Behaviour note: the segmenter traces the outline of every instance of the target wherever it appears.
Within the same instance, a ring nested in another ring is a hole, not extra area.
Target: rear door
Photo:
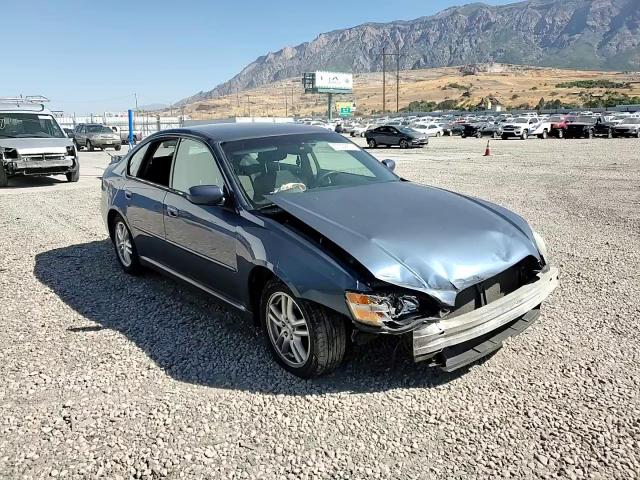
[[[169,188],[171,171],[177,144],[177,137],[164,137],[144,145],[134,153],[129,161],[124,194],[126,199],[126,217],[132,230],[138,251],[140,255],[160,263],[167,264],[167,251],[165,243],[164,210],[164,200]]]
[[[237,285],[236,229],[239,214],[228,203],[218,206],[199,205],[193,204],[186,198],[191,187],[201,185],[216,185],[226,190],[225,181],[215,157],[210,148],[200,140],[189,138],[182,138],[179,144],[171,181],[171,189],[167,194],[164,201],[164,219],[167,241],[171,250],[170,267],[184,276],[199,283],[229,299],[237,297]]]

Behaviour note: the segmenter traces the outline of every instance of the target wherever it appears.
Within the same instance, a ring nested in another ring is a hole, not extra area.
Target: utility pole
[[[382,73],[383,77],[383,114],[386,110],[386,56],[396,57],[396,111],[399,112],[399,101],[400,79],[399,70],[400,72],[400,51],[399,46],[396,46],[396,53],[386,53],[386,47],[383,47],[382,54],[383,69]]]
[[[399,74],[400,68],[400,53],[399,46],[397,46],[396,55],[396,112],[399,112],[399,99],[400,93],[399,95],[400,85],[400,78]]]
[[[135,109],[137,113],[138,108],[138,104],[137,93],[134,92],[135,104]]]
[[[382,113],[383,113],[383,115],[386,110],[386,54],[386,48],[383,47],[382,56],[383,66],[382,70],[383,92]]]

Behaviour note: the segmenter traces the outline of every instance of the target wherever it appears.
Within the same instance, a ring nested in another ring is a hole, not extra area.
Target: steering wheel
[[[343,172],[332,170],[322,174],[317,178],[316,183],[319,186],[328,186],[332,185],[331,178],[333,175],[338,174]]]

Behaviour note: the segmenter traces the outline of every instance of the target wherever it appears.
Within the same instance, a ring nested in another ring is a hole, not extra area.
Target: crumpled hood
[[[437,188],[406,182],[387,182],[348,188],[329,188],[297,193],[282,193],[270,196],[270,200],[344,249],[380,280],[402,287],[422,291],[449,305],[454,305],[457,293],[467,287],[492,277],[528,256],[540,258],[530,227],[521,217],[497,205]]]
[[[62,154],[66,153],[66,147],[74,144],[73,143],[72,139],[66,138],[0,138],[0,147],[12,149],[16,149],[20,155],[53,153],[54,154],[58,153]]]

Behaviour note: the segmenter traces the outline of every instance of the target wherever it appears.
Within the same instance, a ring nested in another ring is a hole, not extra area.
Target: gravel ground
[[[407,178],[487,198],[519,212],[546,237],[554,262],[561,268],[561,285],[544,307],[539,321],[487,360],[463,372],[447,374],[410,361],[388,341],[355,349],[347,363],[331,376],[304,382],[284,372],[270,359],[261,332],[224,305],[181,284],[152,273],[139,278],[126,277],[119,270],[99,214],[99,174],[107,161],[104,153],[82,153],[83,177],[74,185],[43,179],[23,180],[0,192],[0,292],[0,478],[365,478],[553,478],[638,479],[640,468],[640,363],[639,346],[640,290],[640,141],[631,140],[557,141],[495,141],[492,157],[481,157],[486,142],[470,139],[434,139],[426,150],[374,150],[377,156],[397,159],[399,172]]]

